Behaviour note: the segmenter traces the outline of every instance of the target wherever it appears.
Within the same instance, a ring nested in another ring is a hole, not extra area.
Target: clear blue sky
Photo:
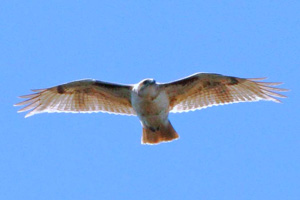
[[[83,199],[136,199],[151,200],[155,199],[262,200],[300,200],[300,140],[299,117],[300,29],[300,1],[148,1],[2,1],[0,8],[0,82],[1,86],[0,145],[0,199],[6,200],[27,199],[51,200],[56,199],[72,200]],[[17,96],[30,93],[30,89],[44,88],[79,79],[88,78],[120,83],[135,83],[145,78],[154,78],[159,82],[167,82],[187,76],[196,72],[211,72],[242,77],[268,77],[271,82],[281,81],[286,83],[281,87],[291,89],[281,104],[270,102],[244,103],[214,107],[194,112],[170,115],[170,119],[181,138],[174,142],[153,146],[140,145],[141,126],[137,118],[105,114],[43,114],[24,119],[24,114],[17,114],[18,108],[11,106],[19,101]]]

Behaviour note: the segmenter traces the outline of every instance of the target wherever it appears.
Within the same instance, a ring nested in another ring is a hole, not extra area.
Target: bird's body
[[[198,73],[174,82],[161,84],[152,79],[146,79],[134,85],[123,85],[110,83],[88,79],[76,81],[41,90],[33,90],[36,94],[21,96],[21,98],[28,98],[30,99],[14,105],[28,105],[20,110],[20,112],[31,110],[26,117],[39,113],[46,112],[105,112],[117,114],[132,115],[138,115],[143,128],[142,144],[156,144],[173,140],[179,137],[168,119],[169,112],[183,112],[200,109],[216,105],[230,104],[230,103],[266,100],[280,102],[276,97],[286,97],[273,91],[288,91],[281,88],[271,87],[282,83],[276,83],[258,82],[264,79],[246,79],[216,74],[204,73]]]
[[[133,89],[131,97],[131,103],[139,118],[143,128],[143,132],[142,143],[157,143],[161,141],[167,141],[178,138],[178,135],[172,127],[168,119],[169,109],[169,100],[168,96],[164,90],[153,80],[149,79],[145,79],[136,85]]]
[[[169,105],[169,100],[167,94],[158,87],[158,85],[154,84],[151,86],[145,86],[145,90],[151,90],[155,91],[152,95],[146,96],[141,95],[139,90],[135,88],[133,90],[131,98],[131,102],[132,106],[136,112],[143,126],[148,127],[156,128],[162,123],[166,123],[168,119],[168,115],[169,111],[168,109]],[[148,95],[152,93],[146,91]],[[151,87],[155,87],[156,88],[151,88]]]

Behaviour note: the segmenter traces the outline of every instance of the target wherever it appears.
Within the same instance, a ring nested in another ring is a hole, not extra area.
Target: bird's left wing
[[[259,81],[265,78],[247,79],[208,73],[198,73],[174,82],[163,84],[161,85],[165,90],[169,97],[170,105],[169,110],[174,113],[177,112],[185,112],[204,108],[216,105],[221,105],[240,102],[247,102],[263,100],[278,102],[281,102],[276,98],[284,98],[285,96],[275,92],[283,92],[289,90],[273,87],[282,83],[278,83],[260,82]]]
[[[32,110],[24,117],[27,117],[38,113],[49,112],[74,112],[72,113],[80,112],[84,113],[97,112],[103,112],[127,115],[136,115],[136,114],[131,105],[131,92],[132,86],[108,83],[91,79],[85,79],[64,84],[45,89],[33,90],[35,94],[20,96],[20,98],[27,98],[29,99],[14,105],[17,106],[28,105],[17,112],[22,112]]]

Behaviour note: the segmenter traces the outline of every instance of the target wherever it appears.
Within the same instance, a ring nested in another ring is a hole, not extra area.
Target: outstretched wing
[[[273,87],[272,86],[280,85],[281,83],[258,82],[266,78],[247,79],[228,76],[224,76],[219,74],[203,73],[198,73],[174,82],[163,84],[161,85],[166,91],[169,97],[170,103],[169,111],[174,113],[177,112],[184,112],[191,111],[217,105],[221,105],[240,102],[247,102],[263,100],[278,102],[281,102],[276,98],[285,98],[286,96],[276,93],[277,92],[283,92],[289,90]]]
[[[86,79],[68,83],[45,89],[31,90],[37,93],[34,94],[20,96],[20,98],[27,98],[29,99],[14,105],[17,106],[28,105],[17,112],[22,112],[32,110],[24,117],[28,117],[37,113],[50,112],[80,112],[84,113],[97,112],[103,112],[127,115],[136,115],[136,114],[131,105],[131,86],[121,85],[103,82],[90,79]]]

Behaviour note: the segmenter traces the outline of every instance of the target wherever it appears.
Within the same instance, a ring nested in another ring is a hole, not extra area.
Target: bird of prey
[[[281,88],[273,87],[282,83],[276,82],[261,82],[264,78],[256,78],[248,79],[211,73],[197,73],[176,81],[167,83],[158,83],[153,79],[145,79],[136,84],[128,85],[124,85],[105,82],[89,79],[80,80],[63,84],[45,89],[32,90],[34,94],[21,96],[19,97],[29,99],[14,105],[17,106],[28,105],[17,112],[22,112],[31,110],[25,117],[44,112],[62,112],[81,113],[102,112],[125,115],[134,115],[138,116],[143,129],[142,138],[142,144],[157,144],[163,142],[169,142],[179,137],[170,122],[168,118],[169,113],[177,113],[197,110],[212,106],[228,104],[240,102],[249,102],[263,100],[281,102],[276,98],[284,98],[285,96],[276,92],[289,91]]]

